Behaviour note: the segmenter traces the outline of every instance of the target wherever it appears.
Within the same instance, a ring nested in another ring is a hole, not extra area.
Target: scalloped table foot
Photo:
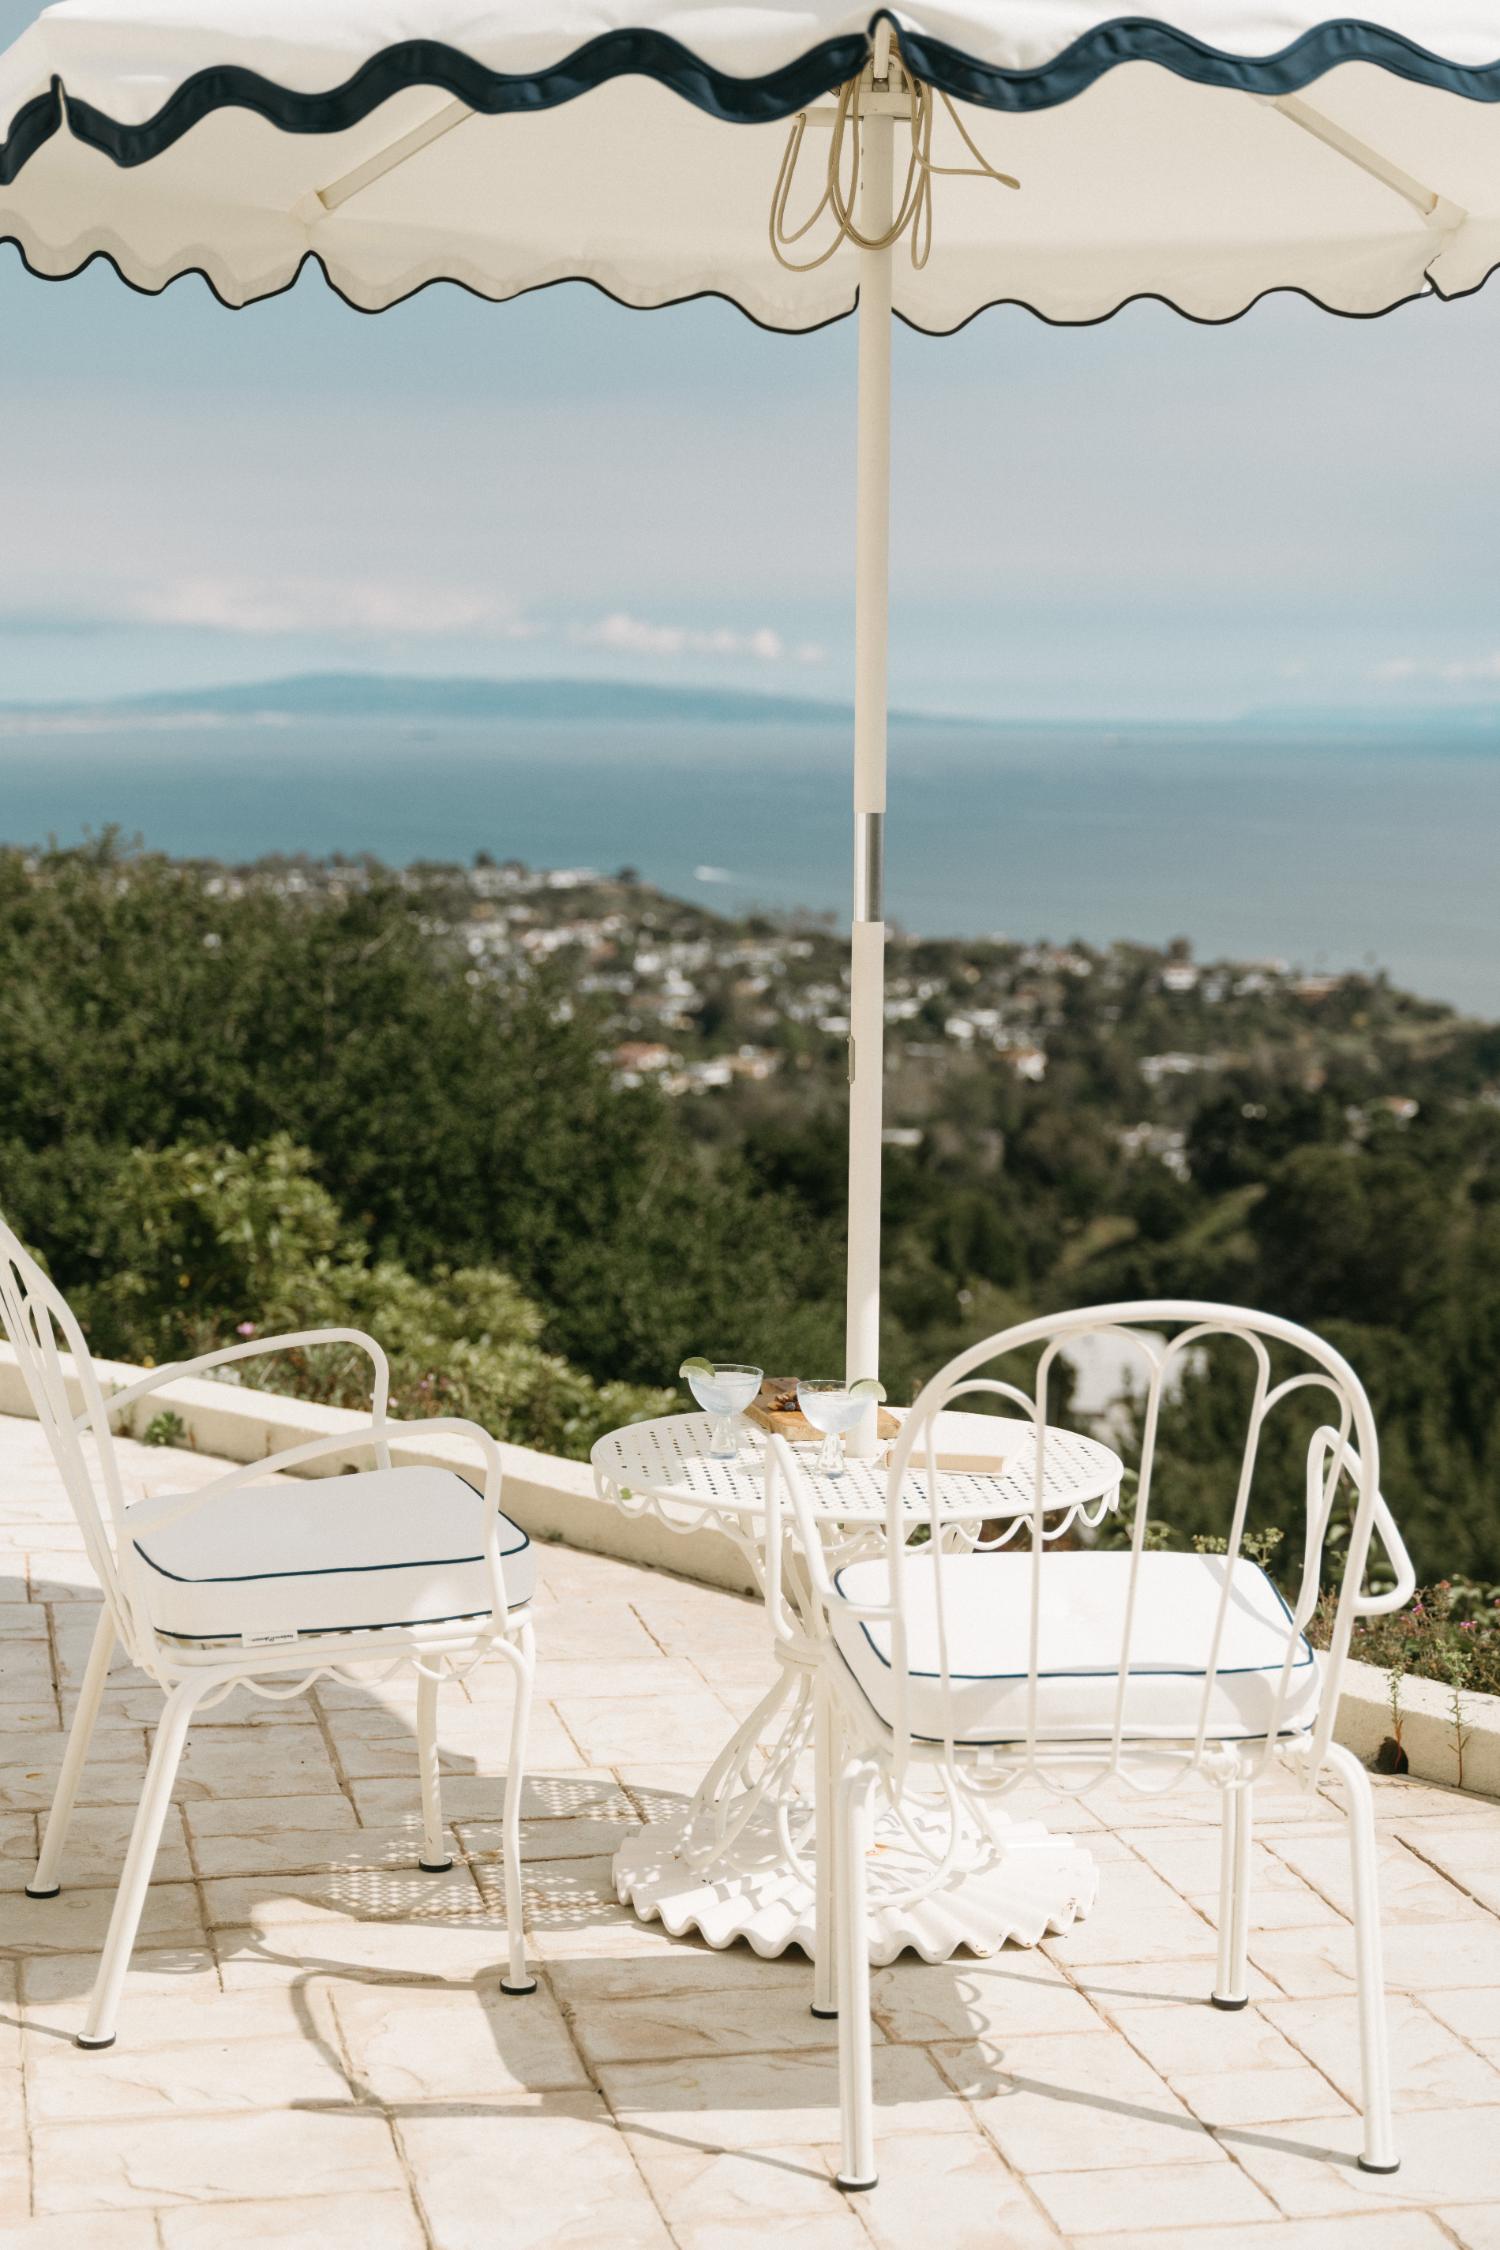
[[[976,1835],[962,1863],[940,1888],[912,1901],[902,1897],[930,1866],[888,1811],[876,1820],[870,1866],[871,1959],[883,1967],[908,1950],[935,1964],[963,1949],[984,1957],[1008,1943],[1032,1946],[1048,1935],[1060,1934],[1091,1909],[1097,1893],[1098,1873],[1090,1853],[1069,1837],[1049,1834],[1039,1821],[1006,1822],[998,1845]],[[762,1956],[775,1956],[796,1945],[811,1959],[814,1951],[814,1891],[800,1861],[787,1855],[773,1811],[763,1810],[739,1833],[731,1854],[716,1865],[693,1847],[691,1813],[651,1823],[620,1845],[612,1862],[617,1894],[644,1921],[658,1920],[673,1937],[694,1931],[716,1949],[743,1938]]]

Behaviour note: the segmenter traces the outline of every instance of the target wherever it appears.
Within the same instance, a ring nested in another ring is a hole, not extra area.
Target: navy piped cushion
[[[921,1740],[942,1741],[951,1722],[955,1740],[975,1745],[1024,1741],[1027,1736],[1032,1562],[1028,1553],[945,1555],[941,1562],[949,1687],[945,1695],[934,1558],[921,1548],[905,1556],[904,1577],[910,1731]],[[1047,1554],[1042,1562],[1036,1725],[1039,1739],[1107,1740],[1113,1728],[1131,1557],[1121,1552]],[[1207,1664],[1228,1564],[1222,1555],[1143,1553],[1130,1644],[1124,1732],[1132,1741],[1195,1738],[1204,1699]],[[1286,1602],[1259,1567],[1242,1558],[1235,1562],[1209,1710],[1207,1739],[1246,1739],[1263,1735],[1273,1720],[1289,1642],[1294,1650],[1278,1724],[1282,1733],[1306,1729],[1316,1715],[1321,1674],[1309,1643],[1294,1632]],[[832,1626],[837,1652],[883,1723],[895,1724],[897,1707],[891,1623],[865,1621],[834,1609]],[[836,1574],[836,1590],[850,1603],[879,1607],[889,1600],[889,1572],[884,1558],[848,1565]]]
[[[237,1489],[133,1541],[148,1613],[158,1633],[188,1641],[236,1641],[281,1635],[437,1623],[482,1616],[491,1609],[491,1586],[483,1555],[483,1500],[458,1473],[435,1467],[405,1467]],[[513,1609],[531,1600],[535,1583],[535,1557],[526,1533],[502,1515],[499,1530],[507,1603]]]

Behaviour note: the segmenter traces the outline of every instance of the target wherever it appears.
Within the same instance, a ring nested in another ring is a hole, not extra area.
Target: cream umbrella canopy
[[[59,0],[0,60],[0,230],[35,274],[62,279],[101,257],[148,293],[192,272],[235,308],[290,288],[309,259],[356,309],[377,312],[442,279],[497,300],[575,278],[639,308],[720,295],[766,327],[794,334],[860,312],[847,1372],[873,1373],[878,1359],[891,322],[949,334],[987,306],[1016,303],[1057,324],[1091,323],[1150,296],[1201,322],[1233,320],[1270,291],[1294,290],[1340,315],[1371,316],[1421,294],[1447,299],[1477,289],[1500,258],[1500,33],[1492,0],[1373,0],[1372,16],[1325,19],[1312,0],[1170,0],[1161,16],[1117,16],[1094,0],[929,0],[894,11],[807,0]]]

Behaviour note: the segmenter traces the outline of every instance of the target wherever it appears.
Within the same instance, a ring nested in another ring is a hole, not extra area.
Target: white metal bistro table
[[[644,1920],[659,1919],[674,1936],[695,1928],[715,1947],[744,1936],[763,1955],[814,1948],[813,1812],[809,1782],[816,1676],[828,1650],[810,1631],[802,1641],[773,1637],[779,1677],[714,1760],[683,1813],[651,1823],[620,1846],[613,1863],[617,1892]],[[1009,1941],[1033,1944],[1089,1910],[1098,1884],[1093,1859],[1074,1839],[1049,1835],[1043,1824],[922,1797],[878,1808],[869,1863],[872,1959],[885,1964],[908,1948],[935,1962],[963,1947],[987,1955]],[[652,1516],[674,1531],[717,1529],[734,1541],[765,1592],[767,1523],[763,1449],[748,1435],[735,1461],[706,1454],[710,1416],[686,1412],[628,1426],[597,1441],[591,1459],[599,1492],[629,1514]],[[1001,1471],[940,1470],[939,1506],[944,1522],[1002,1539],[1032,1520],[1036,1437],[1029,1423],[952,1412],[939,1418],[938,1444],[949,1451],[1000,1450]],[[1043,1450],[1043,1507],[1049,1541],[1117,1506],[1123,1466],[1117,1454],[1096,1439],[1049,1425]],[[838,1477],[807,1470],[815,1518],[831,1567],[882,1548],[886,1521],[886,1477],[880,1462],[852,1460]],[[904,1504],[915,1525],[929,1522],[925,1472],[912,1470]]]

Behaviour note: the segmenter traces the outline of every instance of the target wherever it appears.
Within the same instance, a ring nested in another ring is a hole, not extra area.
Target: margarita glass
[[[704,1359],[686,1360],[678,1373],[686,1380],[699,1407],[714,1418],[709,1432],[708,1453],[715,1459],[737,1459],[738,1449],[736,1419],[758,1394],[764,1376],[761,1368],[739,1363],[714,1363]]]
[[[860,1421],[879,1389],[868,1381],[854,1384],[838,1379],[802,1380],[797,1385],[798,1406],[806,1419],[823,1437],[814,1466],[817,1471],[834,1477],[844,1473],[845,1464],[841,1438]]]

